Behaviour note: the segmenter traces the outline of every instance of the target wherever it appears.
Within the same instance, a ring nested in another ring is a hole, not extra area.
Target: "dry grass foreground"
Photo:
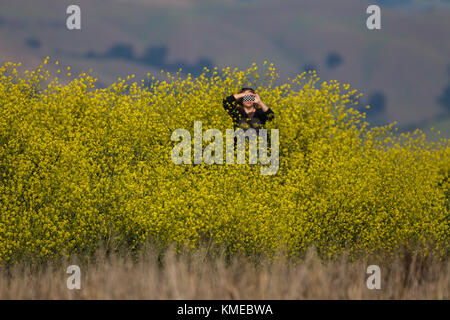
[[[220,255],[213,258],[201,250],[191,254],[182,253],[178,255],[171,248],[162,256],[148,250],[137,259],[124,255],[114,255],[107,257],[102,253],[89,262],[64,261],[54,262],[45,267],[41,265],[37,270],[23,264],[8,268],[0,269],[0,299],[244,299],[436,299],[450,299],[450,261],[438,261],[431,258],[418,260],[414,257],[408,256],[380,264],[381,272],[381,290],[368,290],[366,283],[369,276],[366,272],[370,259],[361,259],[354,263],[344,258],[323,264],[311,250],[301,263],[293,263],[279,257],[271,261],[263,259],[256,264],[243,256],[236,256],[229,261]],[[72,264],[79,264],[81,271],[81,290],[69,290],[66,285],[67,279],[66,268]]]

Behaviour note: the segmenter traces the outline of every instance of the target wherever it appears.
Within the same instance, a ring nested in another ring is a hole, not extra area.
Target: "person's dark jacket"
[[[234,129],[241,128],[245,130],[250,128],[254,128],[258,133],[258,129],[264,126],[267,121],[271,121],[274,117],[274,112],[269,108],[265,113],[261,108],[257,108],[252,118],[249,117],[242,108],[237,105],[234,95],[231,95],[223,99],[223,107],[232,118],[234,126]]]

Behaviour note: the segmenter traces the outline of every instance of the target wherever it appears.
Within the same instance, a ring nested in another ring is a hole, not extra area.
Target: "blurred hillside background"
[[[145,78],[148,72],[158,77],[160,69],[174,73],[181,67],[185,74],[199,75],[204,67],[248,68],[255,61],[260,67],[265,60],[273,62],[280,76],[280,83],[306,70],[315,69],[323,81],[336,80],[347,83],[365,95],[361,99],[361,106],[369,104],[368,119],[374,126],[396,122],[401,132],[419,128],[430,134],[430,128],[435,127],[429,138],[437,139],[435,132],[440,129],[442,137],[450,138],[450,0],[380,0],[376,1],[346,0],[105,0],[67,1],[63,0],[0,0],[0,62],[23,62],[23,68],[36,68],[47,55],[65,66],[71,66],[73,74],[92,69],[93,74],[100,79],[102,86],[106,86],[120,77],[135,73],[137,79]],[[379,4],[382,10],[382,30],[368,30],[366,26],[368,4]],[[81,7],[81,30],[69,31],[66,27],[66,7],[74,3]]]

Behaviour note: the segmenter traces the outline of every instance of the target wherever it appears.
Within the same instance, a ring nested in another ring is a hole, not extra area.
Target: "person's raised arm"
[[[223,106],[226,111],[230,114],[233,112],[236,106],[234,104],[235,101],[243,97],[244,95],[244,93],[236,93],[238,94],[233,94],[223,99]]]
[[[263,103],[258,94],[253,94],[255,97],[255,103],[259,104],[261,107],[262,111],[266,113],[270,110],[271,113],[273,113],[267,105]]]
[[[241,98],[245,95],[244,91],[243,93],[238,93],[233,95],[236,101],[237,100]]]

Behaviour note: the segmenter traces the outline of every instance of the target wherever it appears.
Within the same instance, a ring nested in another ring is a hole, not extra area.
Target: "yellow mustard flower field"
[[[100,246],[112,251],[122,247],[135,252],[148,242],[163,248],[173,244],[178,248],[221,247],[230,255],[239,253],[250,256],[264,255],[271,256],[280,251],[292,258],[300,257],[311,247],[322,257],[329,258],[345,253],[354,258],[364,254],[389,255],[402,248],[423,255],[433,254],[447,260],[450,255],[449,177],[450,165],[450,149],[447,138],[431,143],[420,130],[407,134],[396,134],[395,123],[382,127],[370,127],[357,103],[358,93],[347,84],[322,80],[313,72],[303,73],[281,85],[274,85],[278,75],[273,64],[253,65],[246,70],[228,68],[208,70],[196,78],[161,72],[160,80],[149,74],[147,79],[137,80],[131,75],[105,88],[98,88],[96,79],[90,74],[72,75],[67,67],[51,73],[47,70],[61,66],[46,59],[36,70],[22,71],[20,64],[6,63],[0,69],[0,264],[23,260],[42,261],[53,257],[95,253]],[[223,132],[234,127],[232,121],[222,106],[222,99],[248,86],[253,87],[263,100],[275,113],[275,119],[267,125],[267,129],[279,129],[279,169],[275,175],[260,175],[260,164],[174,164],[170,153],[176,143],[171,140],[172,131],[181,127],[193,132],[194,121],[201,121],[204,129],[215,128]]]

